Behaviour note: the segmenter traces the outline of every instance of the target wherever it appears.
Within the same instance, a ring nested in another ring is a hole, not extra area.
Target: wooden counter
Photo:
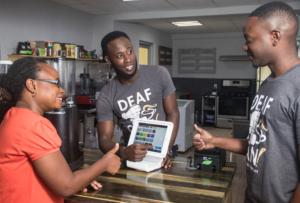
[[[96,202],[146,202],[150,203],[167,202],[182,202],[186,203],[201,202],[213,203],[216,202],[232,202],[232,182],[236,169],[236,163],[227,163],[220,173],[203,172],[199,170],[193,171],[189,171],[185,169],[186,165],[186,158],[180,157],[175,157],[172,168],[168,169],[161,169],[150,173],[142,172],[124,167],[126,161],[122,160],[122,166],[118,173],[113,176],[107,173],[101,175],[96,180],[102,184],[103,188],[99,191],[94,191],[91,187],[87,193],[80,192],[70,197],[65,199],[65,203]],[[84,148],[84,167],[89,166],[103,156],[99,149]]]

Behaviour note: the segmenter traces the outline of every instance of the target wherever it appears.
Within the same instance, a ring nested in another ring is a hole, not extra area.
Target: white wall
[[[7,54],[16,53],[16,50],[18,42],[23,42],[27,40],[38,41],[49,41],[71,43],[83,45],[85,49],[90,50],[94,47],[92,46],[93,40],[93,16],[83,12],[46,0],[0,0],[1,5],[0,8],[0,25],[1,29],[0,36],[1,60],[8,60]]]
[[[96,49],[96,52],[100,54],[101,52],[102,54],[101,45],[101,41],[104,36],[108,33],[114,31],[114,21],[113,16],[109,15],[104,15],[98,16],[100,15],[93,17],[93,49]]]
[[[140,39],[154,44],[154,51],[153,55],[154,64],[157,64],[157,50],[159,45],[163,46],[172,47],[171,35],[162,32],[146,26],[140,25],[114,22],[114,15],[107,15],[95,16],[46,0],[0,0],[1,5],[0,10],[0,28],[1,26],[0,38],[1,60],[8,60],[8,55],[16,53],[18,42],[23,42],[27,40],[38,41],[49,41],[71,43],[79,45],[83,45],[86,50],[92,50],[96,49],[96,53],[101,53],[101,39],[108,33],[114,30],[121,30],[128,34],[132,41],[138,56],[138,44]],[[86,62],[77,62],[76,73],[76,81],[78,81],[77,75],[82,72],[84,67],[88,67]],[[171,71],[172,67],[167,67]]]
[[[253,68],[251,61],[219,61],[219,55],[246,55],[246,53],[242,51],[245,40],[243,37],[243,33],[219,33],[217,34],[210,34],[188,35],[172,35],[173,43],[173,65],[172,76],[180,78],[199,78],[240,79],[255,79],[256,75],[256,69]],[[216,73],[213,74],[178,73],[178,48],[184,49],[193,48],[216,48]]]
[[[144,25],[118,22],[117,21],[121,19],[128,19],[132,18],[131,14],[107,15],[93,16],[83,12],[46,0],[0,0],[1,5],[0,10],[0,25],[1,29],[0,36],[1,60],[8,59],[7,55],[16,52],[16,48],[19,41],[34,40],[34,41],[45,40],[72,43],[83,45],[88,50],[96,49],[96,53],[101,53],[101,49],[100,42],[104,35],[114,30],[120,30],[126,32],[130,38],[138,56],[138,45],[140,40],[154,43],[153,64],[158,64],[158,46],[164,46],[173,48],[173,66],[165,66],[170,72],[173,77],[212,78],[255,78],[255,71],[252,67],[250,62],[229,62],[217,61],[217,65],[216,74],[178,74],[178,62],[177,58],[178,54],[178,48],[210,48],[217,47],[217,60],[220,55],[231,55],[243,54],[242,47],[244,40],[241,33],[230,35],[231,34],[209,35],[171,35]],[[83,67],[87,65],[82,63],[82,67],[77,67],[76,72],[83,72]],[[139,13],[140,18],[143,14]]]
[[[152,61],[153,66],[158,64],[158,46],[163,46],[167,47],[172,48],[172,42],[171,35],[147,26],[142,25],[138,24],[128,23],[115,22],[114,25],[114,30],[117,30],[125,32],[128,35],[135,50],[137,60],[139,60],[139,42],[142,41],[148,42],[153,44]],[[172,70],[172,66],[165,66],[171,73]]]
[[[112,31],[116,31],[116,30],[125,32],[129,37],[134,48],[138,60],[139,54],[139,40],[148,42],[153,43],[153,64],[158,64],[158,46],[163,46],[172,48],[172,42],[171,35],[155,29],[150,27],[139,24],[131,23],[125,23],[114,21],[115,15],[103,15],[101,16],[97,16],[94,18],[93,45],[93,49],[96,49],[98,54],[102,52],[101,47],[101,41],[103,37],[107,34]],[[172,70],[172,66],[165,66],[171,73]]]

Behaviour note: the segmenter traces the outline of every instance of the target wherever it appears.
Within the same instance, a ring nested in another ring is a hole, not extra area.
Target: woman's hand
[[[162,163],[161,164],[162,167],[167,168],[171,168],[172,164],[172,161],[170,156],[168,155],[167,154],[165,158],[164,156]]]
[[[98,182],[95,180],[90,184],[94,189],[94,190],[98,190],[102,188],[102,185]],[[85,188],[80,191],[84,192],[87,192],[88,191],[87,188]]]
[[[121,165],[120,158],[120,157],[115,154],[118,150],[119,149],[119,145],[120,144],[116,143],[115,147],[104,155],[102,159],[105,160],[106,164],[106,172],[111,173],[113,175],[118,172]]]

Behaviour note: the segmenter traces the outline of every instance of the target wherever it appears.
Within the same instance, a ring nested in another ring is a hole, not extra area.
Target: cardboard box
[[[36,41],[36,48],[41,48],[45,49],[46,48],[45,45],[45,41]]]

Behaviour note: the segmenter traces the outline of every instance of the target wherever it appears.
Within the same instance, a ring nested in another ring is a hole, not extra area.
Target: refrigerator
[[[179,109],[180,117],[179,127],[176,139],[174,145],[178,144],[178,150],[176,151],[183,152],[184,152],[189,149],[192,145],[193,136],[194,122],[194,115],[195,101],[193,100],[189,100],[177,99],[178,109]]]

